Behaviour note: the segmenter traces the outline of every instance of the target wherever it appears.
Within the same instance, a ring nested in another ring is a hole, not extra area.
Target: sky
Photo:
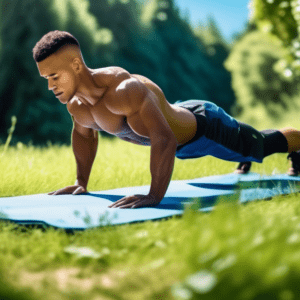
[[[197,25],[201,21],[206,24],[207,16],[213,16],[217,23],[220,30],[224,36],[227,40],[231,40],[232,35],[243,30],[244,29],[248,19],[249,11],[248,6],[249,0],[174,0],[174,2],[183,14],[187,11],[189,12],[190,19],[193,25]]]

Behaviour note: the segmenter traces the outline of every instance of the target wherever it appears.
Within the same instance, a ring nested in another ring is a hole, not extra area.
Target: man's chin
[[[61,103],[66,105],[67,104],[71,101],[72,97],[71,98],[67,98],[67,100],[63,99],[65,100],[60,101]]]
[[[75,94],[67,98],[67,101],[65,101],[65,104],[67,104],[74,98]]]

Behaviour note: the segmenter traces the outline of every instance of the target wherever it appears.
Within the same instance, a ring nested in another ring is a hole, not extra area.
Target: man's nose
[[[52,90],[56,87],[55,86],[51,80],[49,80],[48,83],[48,90]]]

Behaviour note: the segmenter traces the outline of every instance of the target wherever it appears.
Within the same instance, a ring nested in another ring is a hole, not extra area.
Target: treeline
[[[95,68],[117,65],[126,69],[131,73],[141,74],[150,78],[162,88],[168,100],[172,103],[178,100],[197,99],[206,99],[214,102],[229,112],[235,103],[235,98],[231,85],[231,75],[224,67],[224,62],[228,56],[230,50],[212,19],[207,26],[200,26],[196,29],[192,29],[187,18],[182,17],[181,13],[172,0],[150,0],[140,2],[136,0],[20,0],[9,1],[1,0],[0,38],[0,138],[3,142],[6,138],[11,116],[15,115],[18,120],[13,140],[27,143],[31,141],[36,144],[42,144],[48,141],[55,143],[69,143],[72,124],[71,119],[64,105],[60,104],[48,90],[46,80],[40,77],[35,63],[32,57],[32,48],[43,35],[52,30],[64,30],[73,34],[80,42],[84,59],[88,67]]]

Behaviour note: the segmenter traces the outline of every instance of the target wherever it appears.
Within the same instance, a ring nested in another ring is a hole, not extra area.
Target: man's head
[[[81,72],[86,68],[82,57],[79,43],[74,36],[67,32],[55,30],[57,31],[52,31],[43,36],[33,49],[33,56],[37,64],[41,76],[48,80],[48,88],[54,92],[54,93],[59,99],[61,103],[66,104],[75,94],[80,80]]]
[[[64,31],[60,31],[56,30],[57,31],[52,31],[43,36],[33,49],[33,55],[34,59],[37,63],[42,61],[63,47],[69,45],[74,45],[78,47],[80,50],[80,46],[79,43],[75,37],[69,33]]]

